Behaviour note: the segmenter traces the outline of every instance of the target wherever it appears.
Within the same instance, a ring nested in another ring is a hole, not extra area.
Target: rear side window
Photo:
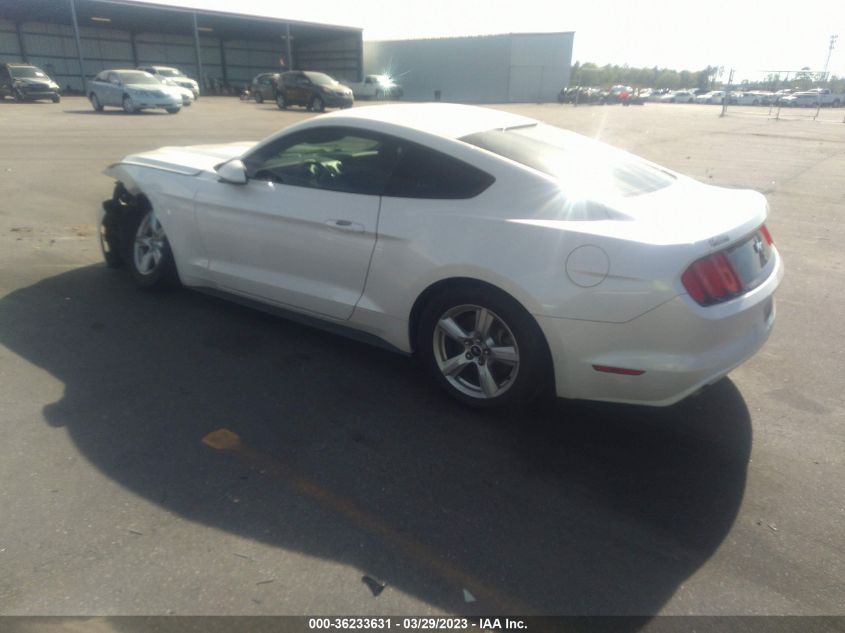
[[[603,192],[621,196],[634,196],[659,190],[675,182],[675,176],[652,163],[611,146],[556,127],[544,124],[501,130],[491,130],[466,136],[461,140],[532,168],[556,178],[564,190],[570,193],[584,192],[589,195]]]
[[[399,161],[385,189],[384,195],[394,197],[433,199],[467,199],[477,196],[494,182],[495,178],[489,174],[462,161],[428,148],[414,144],[404,143],[400,149]]]

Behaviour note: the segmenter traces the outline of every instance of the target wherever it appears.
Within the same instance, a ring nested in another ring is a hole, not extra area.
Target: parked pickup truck
[[[343,82],[350,88],[351,88],[356,99],[400,99],[403,94],[402,87],[386,75],[366,75],[362,82]]]
[[[782,106],[805,107],[831,106],[836,107],[845,104],[845,94],[832,93],[829,89],[815,89],[806,91],[799,92],[783,97],[780,101]]]

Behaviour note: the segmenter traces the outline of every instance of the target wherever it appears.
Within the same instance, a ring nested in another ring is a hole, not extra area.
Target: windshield
[[[492,130],[470,135],[461,140],[532,168],[558,179],[567,194],[576,195],[580,192],[589,197],[601,193],[619,196],[632,196],[655,191],[670,185],[676,177],[659,167],[633,155],[598,141],[547,124],[535,124],[529,126],[500,130]]]
[[[126,84],[143,85],[159,85],[160,82],[153,76],[145,72],[137,71],[139,72],[121,72],[117,73],[122,83]]]
[[[26,67],[10,67],[11,75],[16,78],[47,78],[47,75],[39,69],[35,67],[28,66]]]
[[[180,71],[173,68],[157,68],[157,74],[166,77],[182,77],[185,75]]]
[[[323,73],[317,72],[304,72],[305,76],[313,83],[317,85],[329,86],[339,84],[336,80],[329,76]]]

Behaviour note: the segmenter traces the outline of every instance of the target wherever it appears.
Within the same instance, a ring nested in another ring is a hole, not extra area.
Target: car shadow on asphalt
[[[169,113],[157,110],[149,110],[145,109],[130,113],[123,110],[119,107],[116,106],[109,109],[105,109],[101,111],[96,111],[92,108],[88,109],[69,109],[63,110],[64,113],[71,114],[93,115],[104,116],[167,116]]]
[[[51,277],[0,298],[0,342],[17,355],[49,372],[64,384],[64,397],[42,409],[47,423],[65,429],[80,452],[95,467],[128,490],[190,520],[279,547],[340,562],[437,607],[456,613],[587,614],[654,614],[720,545],[735,520],[744,492],[752,436],[749,412],[732,382],[723,379],[702,395],[665,409],[592,403],[556,402],[496,414],[472,412],[441,394],[411,359],[188,291],[151,294],[136,290],[125,273],[93,265]],[[364,584],[354,583],[349,592],[369,591]],[[465,603],[464,588],[478,600]]]

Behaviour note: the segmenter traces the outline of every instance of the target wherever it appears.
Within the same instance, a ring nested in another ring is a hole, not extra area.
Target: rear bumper
[[[775,269],[764,283],[741,297],[717,306],[701,308],[687,295],[679,296],[641,316],[625,323],[612,323],[543,317],[536,318],[548,341],[554,363],[557,395],[561,397],[662,406],[668,406],[718,380],[754,355],[768,339],[775,321],[774,292],[783,277],[783,265],[778,255]],[[643,370],[641,375],[625,375],[595,371],[594,365]]]
[[[327,107],[351,107],[353,104],[353,97],[344,97],[331,95],[321,95]]]
[[[23,89],[22,94],[28,99],[51,99],[55,97],[60,95],[60,90],[47,90],[41,89],[31,90]]]

